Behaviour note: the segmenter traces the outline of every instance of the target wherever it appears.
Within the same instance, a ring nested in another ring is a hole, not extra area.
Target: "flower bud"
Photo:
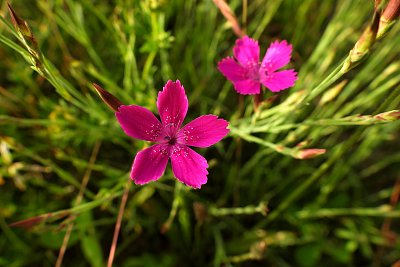
[[[101,98],[113,111],[118,112],[118,109],[123,103],[113,95],[98,85],[94,83],[92,84]]]
[[[400,14],[400,0],[390,0],[388,4],[384,10],[380,19],[379,30],[377,34],[377,39],[378,39],[382,38],[385,34],[391,27],[399,16]]]
[[[381,20],[390,21],[396,20],[399,17],[400,13],[400,0],[390,0],[388,4],[383,13],[382,16]]]
[[[347,72],[359,64],[364,57],[368,54],[370,49],[373,45],[375,43],[380,21],[380,13],[377,11],[375,11],[372,22],[365,30],[350,52],[349,56],[343,66],[341,72],[345,73]]]
[[[374,117],[380,120],[387,121],[394,121],[400,119],[400,111],[398,110],[394,110],[386,112],[385,112],[375,115]]]
[[[326,149],[302,149],[304,150],[300,150],[295,157],[299,159],[308,159],[316,157],[325,153],[326,153]]]

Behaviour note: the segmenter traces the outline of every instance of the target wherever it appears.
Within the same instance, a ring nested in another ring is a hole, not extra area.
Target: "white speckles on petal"
[[[188,153],[188,148],[185,146],[181,146],[177,145],[172,147],[170,157],[175,160],[175,161],[180,163],[187,158],[188,158],[189,154]]]
[[[221,140],[229,131],[227,128],[228,124],[225,120],[221,119],[214,115],[204,115],[192,121],[183,127],[178,133],[177,138],[178,143],[187,145],[191,146],[202,147],[207,147],[212,145]]]
[[[272,72],[275,71],[289,63],[290,61],[292,50],[292,45],[289,44],[284,40],[280,42],[278,41],[273,42],[267,50],[267,51],[263,59],[261,66],[261,68],[265,68],[268,72]]]
[[[165,125],[172,123],[174,123],[178,129],[180,127],[186,115],[188,107],[188,101],[183,87],[179,81],[173,82],[169,80],[165,86],[164,85],[163,91],[159,92],[157,101],[157,105],[160,115],[162,123]]]
[[[189,142],[198,141],[200,138],[193,129],[194,129],[193,127],[189,126],[190,127],[186,127],[190,130],[186,130],[186,129],[182,131],[183,137],[183,139],[186,141],[184,142]]]
[[[159,154],[163,156],[165,156],[169,154],[167,149],[163,146],[152,146],[154,147],[153,149],[153,153],[155,154]]]
[[[134,138],[149,141],[155,141],[159,136],[161,132],[162,125],[161,124],[151,111],[139,106],[133,105],[128,106],[122,105],[116,113],[116,116],[122,128],[126,134]]]
[[[274,67],[272,62],[271,59],[267,59],[263,61],[261,66],[263,66],[261,67],[269,70],[274,68],[272,67]]]
[[[141,151],[135,157],[131,172],[131,179],[137,184],[144,184],[158,179],[163,173],[165,169],[169,159],[167,151],[166,152],[167,147],[166,145],[158,144]]]
[[[150,129],[149,129],[145,131],[146,136],[148,136],[148,140],[151,141],[157,141],[161,134],[161,125],[150,124]]]
[[[179,145],[175,145],[172,149],[170,157],[171,158],[172,168],[174,175],[182,182],[187,185],[195,188],[199,188],[207,182],[207,178],[208,170],[207,172],[208,165],[206,159],[194,151],[189,148],[185,146]]]

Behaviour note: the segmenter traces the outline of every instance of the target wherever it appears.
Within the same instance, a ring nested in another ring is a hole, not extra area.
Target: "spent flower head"
[[[184,88],[179,82],[168,81],[163,90],[158,94],[157,105],[161,120],[161,122],[157,119],[153,113],[147,109],[136,105],[120,105],[116,114],[117,119],[125,133],[131,137],[156,143],[156,144],[139,152],[136,156],[133,163],[131,173],[131,179],[137,184],[144,184],[158,179],[164,172],[169,159],[171,160],[172,170],[177,179],[187,185],[195,188],[199,188],[207,182],[208,167],[207,160],[199,154],[192,150],[187,146],[202,147],[200,148],[208,147],[218,142],[228,134],[228,122],[213,115],[205,115],[198,117],[181,128],[188,109],[188,100]]]
[[[225,77],[233,83],[235,89],[238,93],[246,95],[259,94],[261,85],[263,85],[273,92],[277,92],[288,88],[294,86],[298,74],[293,69],[278,71],[277,70],[285,66],[290,62],[292,50],[292,45],[288,44],[285,40],[280,42],[276,41],[271,44],[261,63],[259,60],[260,48],[257,41],[246,36],[242,38],[237,40],[233,50],[234,58],[230,57],[221,60],[218,64],[218,68]]]

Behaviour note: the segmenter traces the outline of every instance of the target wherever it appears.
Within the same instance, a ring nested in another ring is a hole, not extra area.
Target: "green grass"
[[[62,1],[14,1],[12,5],[17,14],[27,21],[42,53],[35,53],[31,43],[14,29],[4,0],[1,6],[0,39],[0,189],[0,266],[55,266],[67,228],[72,229],[62,266],[106,266],[122,194],[129,180],[129,172],[134,155],[147,144],[125,136],[111,111],[98,97],[91,84],[95,81],[126,104],[138,104],[156,112],[156,95],[168,79],[179,79],[185,87],[190,103],[187,121],[204,114],[215,114],[230,121],[231,134],[213,148],[197,150],[209,160],[209,182],[199,190],[192,190],[177,183],[169,167],[161,180],[144,186],[131,184],[114,261],[114,266],[365,266],[389,266],[400,258],[399,228],[400,209],[393,196],[400,191],[398,167],[400,163],[399,122],[391,112],[393,119],[381,119],[378,114],[400,109],[400,24],[395,24],[388,34],[376,42],[362,62],[347,73],[341,71],[347,56],[373,17],[373,1],[355,0],[324,1],[306,0],[282,1],[274,0],[228,1],[249,36],[259,39],[262,55],[272,40],[285,39],[294,45],[292,66],[300,73],[295,87],[278,94],[277,99],[264,103],[255,114],[251,97],[238,97],[231,84],[216,70],[217,61],[232,54],[232,47],[236,38],[229,25],[211,0],[194,1],[176,0],[115,1],[66,0]],[[11,223],[48,213],[40,218],[42,222],[30,228],[10,227]],[[300,159],[301,150],[308,148],[326,149],[326,153],[311,159]],[[87,180],[87,188],[80,193],[80,188]]]

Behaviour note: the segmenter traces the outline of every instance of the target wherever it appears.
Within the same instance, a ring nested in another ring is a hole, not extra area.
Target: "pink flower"
[[[139,152],[136,156],[133,163],[131,173],[131,179],[137,184],[144,184],[158,179],[164,172],[169,159],[171,160],[172,170],[177,179],[187,185],[195,188],[199,188],[207,182],[208,166],[206,159],[188,147],[189,146],[201,147],[201,148],[208,147],[218,142],[228,134],[228,122],[213,115],[207,115],[201,116],[195,119],[181,128],[181,126],[188,110],[188,100],[184,88],[179,81],[173,82],[169,80],[163,89],[158,95],[157,106],[161,118],[161,122],[157,119],[153,113],[147,109],[136,105],[120,106],[116,113],[116,117],[125,133],[131,137],[158,143]]]
[[[293,69],[280,71],[276,71],[290,62],[292,50],[292,46],[285,41],[280,42],[276,41],[271,44],[260,64],[259,59],[260,49],[257,41],[245,36],[242,38],[237,40],[233,50],[235,59],[228,57],[221,60],[218,64],[218,68],[225,77],[232,82],[236,91],[241,94],[260,94],[260,83],[273,92],[277,92],[292,87],[297,79],[297,74]]]

